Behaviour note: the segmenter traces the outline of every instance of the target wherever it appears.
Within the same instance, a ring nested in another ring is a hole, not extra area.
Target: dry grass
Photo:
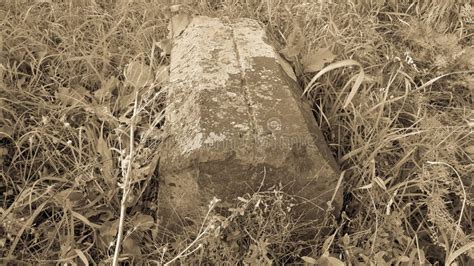
[[[258,0],[183,1],[178,12],[224,17],[252,17],[264,23],[279,49],[284,48],[293,30],[299,26],[303,43],[292,60],[299,81],[314,104],[318,121],[335,156],[346,171],[345,181],[346,193],[345,210],[338,222],[328,219],[324,225],[302,224],[288,213],[293,199],[278,189],[241,196],[234,209],[217,212],[211,203],[209,217],[199,229],[163,238],[155,221],[156,199],[155,152],[160,142],[163,104],[160,75],[151,74],[163,71],[169,61],[157,45],[168,35],[167,25],[172,14],[168,1],[69,0],[55,1],[12,0],[0,2],[0,186],[0,255],[2,262],[47,264],[51,263],[112,262],[121,207],[126,209],[123,222],[124,235],[120,260],[132,263],[164,264],[171,261],[189,264],[228,262],[256,264],[302,263],[301,256],[308,263],[336,258],[348,264],[398,264],[407,265],[430,263],[468,265],[474,261],[473,208],[474,142],[472,137],[474,86],[473,6],[462,0],[438,1],[356,1]],[[360,70],[345,65],[326,72],[309,85],[316,73],[304,73],[301,61],[317,48],[328,48],[336,56],[334,62],[352,59],[364,68],[362,84],[353,89]],[[319,232],[322,226],[333,226],[332,237],[321,234],[315,239],[304,239],[305,231]],[[150,73],[145,82],[131,72],[129,66]]]

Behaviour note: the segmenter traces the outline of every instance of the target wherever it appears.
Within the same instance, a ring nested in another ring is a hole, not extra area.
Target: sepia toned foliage
[[[231,264],[384,265],[421,265],[425,264],[470,265],[474,260],[473,209],[474,142],[473,137],[474,49],[473,45],[474,19],[472,2],[466,0],[432,1],[355,0],[351,1],[265,0],[104,0],[13,0],[0,3],[0,262],[17,264],[88,263],[111,264],[113,260],[135,264],[220,264],[223,260]],[[158,157],[156,152],[164,137],[162,130],[169,57],[172,41],[196,14],[228,19],[246,17],[260,21],[266,28],[287,69],[302,87],[301,94],[312,101],[316,120],[344,173],[345,209],[337,219],[328,215],[322,224],[302,223],[294,213],[294,195],[287,195],[281,187],[247,194],[235,199],[235,206],[217,210],[218,198],[212,201],[202,223],[179,234],[165,231],[157,214]],[[117,231],[122,231],[121,241],[117,241]]]

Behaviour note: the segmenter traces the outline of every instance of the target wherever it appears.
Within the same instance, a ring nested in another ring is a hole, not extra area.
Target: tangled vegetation
[[[473,209],[474,143],[473,137],[474,47],[474,6],[467,0],[371,0],[329,1],[290,0],[7,0],[0,3],[0,262],[18,264],[111,264],[115,254],[119,262],[135,264],[238,264],[283,264],[300,263],[324,265],[420,265],[424,264],[471,265],[474,261]],[[336,221],[328,217],[323,224],[301,223],[292,213],[294,198],[278,187],[237,198],[233,208],[217,211],[217,198],[210,203],[209,212],[200,227],[177,234],[164,234],[159,227],[160,217],[156,216],[157,150],[161,141],[165,92],[161,88],[167,77],[169,58],[169,21],[176,16],[248,17],[261,21],[277,47],[292,65],[305,96],[313,102],[316,118],[334,155],[344,171],[345,202],[343,211]],[[118,229],[123,231],[121,247],[115,250]],[[317,237],[305,238],[309,231]],[[324,234],[322,227],[333,228]]]

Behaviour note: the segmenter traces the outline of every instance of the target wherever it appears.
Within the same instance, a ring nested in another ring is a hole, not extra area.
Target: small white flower
[[[219,202],[221,201],[221,200],[215,197],[213,197],[213,198],[210,202],[208,207],[211,209],[212,208]]]

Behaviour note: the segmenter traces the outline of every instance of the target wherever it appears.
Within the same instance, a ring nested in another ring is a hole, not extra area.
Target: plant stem
[[[123,230],[125,217],[127,197],[130,190],[130,176],[132,171],[132,167],[134,147],[134,122],[137,112],[138,108],[137,104],[138,100],[138,90],[136,90],[134,109],[133,115],[130,121],[130,141],[129,145],[130,149],[128,157],[128,162],[126,172],[121,174],[124,176],[123,185],[123,193],[121,201],[119,223],[117,237],[112,265],[117,266],[120,253],[120,249],[123,235]]]

